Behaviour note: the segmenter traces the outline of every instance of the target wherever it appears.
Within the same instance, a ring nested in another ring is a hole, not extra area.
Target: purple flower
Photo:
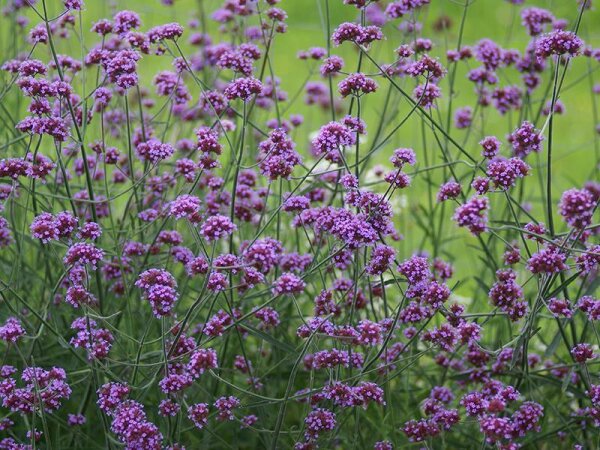
[[[496,88],[493,92],[491,97],[495,108],[503,115],[507,113],[510,109],[516,110],[520,109],[522,105],[521,99],[523,94],[520,88],[515,86],[508,86],[501,88]]]
[[[114,52],[101,59],[100,62],[110,81],[116,84],[119,88],[126,89],[130,89],[138,84],[137,67],[137,61],[141,58],[137,51],[129,49],[125,49]]]
[[[343,146],[347,146],[354,145],[356,140],[356,134],[352,132],[348,127],[337,122],[329,122],[329,123],[321,127],[318,134],[312,142],[313,147],[315,150],[317,155],[333,152],[338,150]]]
[[[419,442],[423,441],[429,437],[437,435],[440,432],[437,426],[431,420],[425,419],[418,420],[420,421],[412,420],[405,423],[402,430],[407,437],[410,442]]]
[[[214,241],[230,235],[238,228],[228,217],[221,215],[216,215],[208,218],[200,228],[200,234],[208,241]]]
[[[482,39],[475,47],[475,56],[477,60],[484,64],[485,68],[492,71],[496,69],[501,65],[502,61],[502,50],[496,43],[489,39]]]
[[[337,27],[332,34],[331,39],[335,46],[340,46],[344,41],[354,42],[363,45],[367,45],[376,40],[383,40],[383,35],[379,27],[375,26],[371,26],[363,27],[357,24],[348,22],[344,22]]]
[[[157,426],[147,420],[145,412],[142,405],[129,399],[118,406],[111,424],[111,429],[128,448],[149,448],[153,449],[161,447],[163,437]]]
[[[223,291],[227,289],[229,285],[226,275],[222,273],[214,271],[210,273],[209,278],[207,284],[207,289],[213,292],[219,292]]]
[[[77,264],[87,265],[93,269],[95,269],[99,261],[101,261],[104,256],[104,251],[91,244],[85,243],[77,243],[69,247],[63,260],[65,264],[71,266]]]
[[[389,18],[393,19],[402,17],[408,14],[412,11],[424,5],[429,4],[430,0],[397,0],[388,4],[386,8],[385,13]]]
[[[170,312],[178,298],[178,294],[175,289],[176,283],[172,275],[165,270],[155,269],[151,269],[142,273],[138,278],[135,285],[144,291],[144,295],[151,305],[154,315],[159,318],[170,314]]]
[[[71,324],[71,328],[77,331],[77,334],[70,340],[70,344],[77,348],[84,348],[87,350],[89,359],[102,359],[107,357],[115,337],[106,329],[98,328],[96,322],[92,320],[87,321],[83,318],[78,318]]]
[[[124,10],[116,13],[113,19],[114,23],[113,29],[115,33],[123,35],[132,29],[136,29],[141,25],[141,21],[138,14],[134,12],[126,10]]]
[[[188,417],[194,424],[198,429],[202,429],[208,422],[209,409],[207,403],[198,403],[189,406],[188,411]]]
[[[411,165],[411,166],[416,164],[416,156],[414,150],[410,148],[398,148],[394,150],[393,156],[389,159],[396,168],[402,168],[406,164]]]
[[[559,212],[569,226],[579,229],[582,229],[591,224],[593,214],[597,203],[591,193],[585,189],[571,189],[564,192],[559,203]]]
[[[583,274],[588,274],[597,269],[598,265],[600,265],[600,245],[594,245],[587,249],[587,252],[577,256],[576,260],[578,268]]]
[[[221,397],[215,401],[214,406],[217,410],[217,419],[220,421],[230,421],[235,419],[233,414],[233,410],[241,405],[239,399],[233,396],[228,397]]]
[[[546,274],[551,273],[558,273],[567,269],[565,264],[566,256],[561,250],[553,246],[545,247],[531,256],[527,263],[527,269],[535,274],[544,273]]]
[[[524,121],[521,126],[508,136],[508,141],[511,143],[515,156],[523,158],[532,152],[540,153],[541,149],[541,143],[543,139],[540,132],[535,129],[534,125],[527,121]]]
[[[198,220],[201,203],[200,199],[193,195],[185,194],[177,197],[174,201],[170,203],[169,214],[177,219],[187,218],[194,222]]]
[[[430,108],[435,106],[435,100],[441,97],[441,90],[436,84],[430,83],[418,85],[413,91],[413,99],[417,102],[419,106],[426,108]]]
[[[571,355],[573,356],[574,360],[580,363],[585,363],[589,359],[591,359],[595,357],[593,350],[590,344],[585,343],[581,343],[574,346],[571,350]]]
[[[311,411],[305,419],[305,435],[307,439],[317,439],[323,432],[332,431],[337,424],[336,419],[336,415],[332,412],[323,408],[316,408]]]
[[[510,319],[514,321],[518,320],[524,316],[527,311],[527,303],[522,301],[523,291],[520,285],[516,281],[516,274],[512,269],[498,270],[496,274],[498,281],[493,285],[488,294],[493,305],[499,307],[502,311],[506,312]]]
[[[570,304],[567,300],[563,299],[552,298],[548,302],[548,308],[552,313],[556,317],[565,317],[569,318],[572,317],[572,312]]]
[[[349,75],[338,84],[338,91],[342,97],[346,97],[350,95],[359,96],[377,91],[378,86],[375,81],[361,73],[355,73]]]
[[[380,345],[383,341],[383,329],[379,324],[366,319],[360,321],[357,327],[358,334],[357,341],[360,345],[373,346]]]
[[[377,245],[372,251],[370,260],[368,265],[366,266],[365,271],[370,275],[380,275],[387,271],[391,264],[393,263],[395,255],[395,251],[392,247],[384,245]]]
[[[18,339],[27,334],[21,324],[20,320],[14,317],[9,317],[1,327],[0,325],[0,339],[6,342],[11,343],[16,343]]]
[[[245,102],[249,101],[252,96],[260,94],[263,89],[263,85],[258,79],[251,77],[239,78],[229,83],[224,92],[226,96],[229,100],[240,99]]]
[[[165,399],[160,402],[159,407],[159,414],[165,417],[172,417],[177,415],[181,408],[181,406],[177,403],[169,399]]]
[[[485,231],[487,223],[488,198],[484,197],[474,197],[476,196],[470,198],[467,202],[457,208],[453,216],[453,220],[455,220],[459,226],[468,228],[472,234],[477,235]]]
[[[437,83],[446,73],[446,71],[439,61],[427,55],[423,55],[420,59],[408,66],[405,70],[406,74],[413,77],[424,75],[430,83]]]
[[[535,53],[538,58],[546,58],[552,55],[563,55],[567,54],[572,57],[577,56],[581,48],[584,44],[582,40],[574,33],[570,31],[556,30],[539,38],[535,47]]]
[[[161,25],[150,29],[147,34],[150,42],[154,43],[163,40],[175,40],[183,35],[183,28],[180,24],[176,23],[168,23],[170,24]]]
[[[93,305],[97,303],[97,301],[94,295],[86,290],[84,286],[79,285],[75,285],[68,288],[65,297],[65,301],[75,308],[78,308],[83,305]]]
[[[500,188],[503,190],[507,190],[514,185],[517,178],[521,178],[529,174],[530,167],[519,158],[515,157],[510,159],[498,158],[492,159],[488,164],[486,172],[489,178],[493,181],[496,188]]]
[[[66,9],[71,10],[80,10],[82,9],[84,5],[82,0],[63,0]]]
[[[289,178],[295,166],[301,163],[302,160],[300,156],[295,150],[295,144],[288,136],[285,130],[281,128],[277,128],[269,134],[269,138],[263,141],[259,144],[260,156],[261,161],[259,165],[261,170],[261,174],[267,176],[269,180],[273,181],[279,178]]]
[[[102,411],[103,411],[111,416],[113,410],[126,399],[129,394],[130,389],[127,385],[118,383],[106,383],[98,391],[98,405]]]
[[[273,295],[276,296],[288,294],[299,294],[303,292],[306,285],[302,279],[295,275],[291,273],[283,273],[275,282],[272,289]]]
[[[440,186],[437,196],[437,201],[442,202],[451,199],[455,199],[459,196],[461,192],[461,188],[460,184],[454,181],[450,181]]]
[[[320,67],[320,72],[322,76],[326,76],[338,73],[342,69],[344,65],[344,61],[340,56],[333,55],[325,59]]]
[[[84,415],[82,414],[68,414],[67,422],[69,426],[78,426],[83,425],[86,423],[86,419]]]
[[[187,371],[191,374],[193,378],[197,378],[201,375],[207,370],[218,368],[217,354],[215,350],[211,349],[200,349],[190,355],[190,360],[186,367]]]
[[[77,233],[77,237],[81,239],[85,239],[93,241],[99,239],[102,234],[102,230],[99,224],[92,222],[87,222],[81,227],[80,227]]]
[[[461,129],[466,129],[471,125],[472,121],[472,112],[473,114],[472,108],[468,107],[464,107],[457,110],[454,117],[454,123],[456,128]]]
[[[482,156],[486,158],[491,159],[498,155],[501,144],[497,138],[493,136],[488,136],[479,142],[482,148]]]
[[[47,243],[51,240],[58,240],[60,235],[57,224],[53,215],[49,213],[42,213],[35,217],[30,226],[30,230],[33,237],[39,239],[44,243]]]
[[[554,21],[554,16],[548,11],[544,9],[533,7],[529,8],[525,8],[521,11],[522,25],[527,28],[528,32],[531,36],[536,36],[542,33],[545,25],[550,24]]]
[[[153,164],[157,164],[161,161],[169,158],[173,155],[174,151],[173,147],[167,143],[162,143],[157,139],[153,138],[144,142],[140,142],[136,147],[136,152],[140,160],[149,162]]]

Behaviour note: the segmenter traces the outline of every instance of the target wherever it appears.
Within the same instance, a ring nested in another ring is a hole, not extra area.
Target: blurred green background
[[[306,159],[311,135],[330,119],[330,114],[314,106],[305,106],[303,87],[307,81],[323,81],[319,75],[317,62],[298,60],[296,52],[313,47],[327,47],[326,11],[329,7],[331,31],[340,23],[358,18],[357,10],[339,0],[284,0],[277,5],[288,12],[288,33],[276,35],[271,51],[273,72],[292,101],[282,105],[286,119],[291,113],[304,115],[305,123],[293,135],[299,149]],[[580,186],[587,180],[596,178],[599,149],[595,127],[598,121],[592,87],[600,77],[600,63],[591,58],[579,57],[569,67],[560,97],[566,108],[566,113],[555,118],[552,176],[555,205],[563,189]],[[558,18],[566,19],[571,27],[579,14],[578,2],[574,0],[528,1],[518,7],[502,0],[471,0],[467,2],[462,45],[472,45],[482,38],[493,38],[503,47],[523,51],[529,42],[529,37],[520,23],[520,11],[523,7],[537,6],[549,9]],[[87,50],[97,43],[97,36],[89,32],[91,24],[101,18],[109,18],[119,9],[130,9],[138,12],[143,20],[142,30],[171,21],[181,22],[187,29],[184,38],[192,32],[186,24],[203,13],[210,15],[222,2],[211,0],[175,0],[174,6],[163,6],[159,0],[97,1],[88,0],[82,16],[83,42]],[[433,205],[436,188],[450,177],[447,169],[441,169],[414,176],[412,187],[393,196],[398,229],[406,238],[400,245],[403,258],[418,250],[433,251],[426,238],[427,224],[419,223],[424,216],[423,205]],[[439,0],[424,8],[416,19],[423,24],[422,36],[432,39],[435,47],[431,53],[446,65],[445,50],[456,48],[465,4],[463,0]],[[442,163],[442,155],[431,131],[424,126],[419,114],[414,114],[369,161],[370,166],[380,164],[390,167],[389,158],[396,147],[413,147],[418,157],[417,169]],[[387,134],[410,110],[410,104],[393,90],[385,78],[376,76],[380,90],[364,98],[361,105],[370,135],[363,146],[366,150],[374,143],[370,141],[382,118],[383,106],[389,96],[382,135]],[[503,154],[510,154],[505,137],[518,125],[518,116],[515,112],[502,116],[490,106],[482,117],[477,118],[471,131],[451,129],[450,133],[470,154],[479,159],[478,141],[485,135],[495,134],[503,141]],[[456,262],[459,272],[468,279],[477,271],[478,258],[461,258],[462,250],[475,242],[468,233],[447,221],[443,224],[443,244],[436,250],[440,255]],[[541,186],[546,176],[545,152],[540,155],[531,155],[527,161],[533,168],[533,174],[525,180],[526,187],[521,194],[523,201],[531,206],[533,215],[543,221],[544,215]],[[412,40],[397,29],[398,19],[385,26],[386,41],[374,43],[371,54],[380,65],[394,61],[393,49]],[[477,61],[471,60],[458,66],[452,109],[475,105],[476,99],[472,83],[466,80],[467,71],[477,66]],[[584,12],[579,35],[591,46],[600,46],[600,11],[593,9]],[[139,65],[142,83],[149,86],[157,71],[172,69],[170,57],[144,56]],[[358,54],[354,47],[347,43],[330,51],[345,58],[345,71],[356,71]],[[434,115],[442,123],[447,123],[448,99],[447,79],[441,82],[443,96]],[[59,52],[78,56],[83,51],[76,35],[60,43]],[[520,75],[513,67],[499,71],[500,85],[520,84]],[[168,129],[169,140],[193,137],[192,126],[181,128],[178,124]],[[542,87],[537,89],[532,100],[535,110],[541,105],[551,76],[546,72]],[[452,26],[440,32],[433,30],[432,24],[443,15],[450,18]],[[492,217],[502,215],[494,213],[506,208],[505,199],[492,196]],[[49,0],[47,4],[51,16],[62,11],[62,1]],[[215,23],[209,20],[209,30],[215,42],[229,37],[221,35]],[[10,48],[12,27],[4,26],[4,48]],[[37,48],[32,56],[45,60],[50,59],[46,48]],[[365,59],[361,70],[367,73],[376,73],[377,69]],[[453,207],[436,208],[436,213],[449,218]],[[182,39],[182,47],[188,56],[197,50]],[[412,92],[414,80],[400,80],[406,91]],[[19,36],[12,51],[26,51]],[[470,168],[457,166],[458,173],[467,176],[473,172]],[[189,78],[186,83],[197,99],[194,82]],[[474,293],[463,285],[458,292],[470,296]],[[35,14],[28,12],[32,25],[39,21]],[[21,102],[17,109],[23,117],[25,105]],[[272,113],[260,116],[262,121],[274,117]],[[541,128],[546,118],[542,117],[536,125]],[[89,81],[84,90],[88,92],[92,87]],[[463,185],[468,186],[471,178],[465,178]],[[504,249],[499,245],[496,249],[499,255]],[[350,101],[344,99],[344,109]],[[15,102],[19,101],[15,91]]]

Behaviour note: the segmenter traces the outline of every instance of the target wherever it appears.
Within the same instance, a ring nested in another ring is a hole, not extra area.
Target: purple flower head
[[[63,260],[65,264],[71,266],[77,264],[86,265],[93,269],[95,269],[97,265],[102,259],[104,256],[104,251],[91,244],[85,243],[77,243],[69,247]]]
[[[229,100],[240,99],[245,102],[249,101],[251,97],[260,94],[263,89],[262,83],[258,80],[252,77],[248,77],[246,78],[239,78],[228,84],[224,92],[226,96]]]
[[[214,241],[230,235],[238,228],[228,217],[221,215],[216,215],[208,218],[203,224],[200,229],[200,234],[208,241]]]
[[[559,212],[569,226],[579,229],[582,229],[591,224],[593,213],[597,203],[594,199],[593,195],[586,189],[571,189],[564,192],[559,203]]]
[[[582,40],[574,33],[570,31],[557,30],[545,35],[544,35],[536,42],[535,53],[538,58],[546,58],[553,55],[568,55],[571,57],[577,56],[584,44]]]
[[[340,24],[332,34],[331,39],[335,46],[338,46],[347,41],[356,43],[362,45],[367,45],[376,40],[383,40],[383,34],[378,26],[369,26],[365,27],[351,22],[346,22],[341,24]]]
[[[460,184],[454,181],[450,181],[440,186],[437,196],[437,201],[442,202],[451,199],[455,199],[459,197],[461,192],[461,188]]]
[[[218,368],[217,354],[215,350],[211,349],[199,349],[190,356],[189,362],[187,366],[187,371],[191,374],[193,378],[197,378],[201,375],[207,370]]]
[[[488,201],[486,197],[478,197],[474,196],[456,209],[453,218],[459,226],[468,228],[472,234],[477,235],[485,231],[487,223],[487,219]]]
[[[479,142],[482,148],[482,156],[486,158],[491,159],[498,155],[501,143],[496,137],[492,136],[488,136]]]
[[[170,205],[169,214],[177,219],[187,218],[192,221],[196,221],[198,219],[201,202],[199,198],[195,196],[187,194],[185,194],[176,198]]]
[[[342,69],[344,65],[344,61],[340,56],[333,55],[325,59],[320,67],[320,72],[322,76],[326,76],[338,73]]]
[[[141,25],[141,21],[138,14],[131,11],[124,10],[116,13],[113,19],[113,31],[118,34],[123,35],[132,29],[136,29]]]
[[[521,126],[508,136],[508,141],[511,143],[515,156],[523,158],[532,152],[540,153],[541,149],[541,144],[543,137],[539,131],[535,129],[534,125],[527,121],[524,121]]]
[[[114,409],[126,399],[131,389],[126,385],[118,383],[106,383],[98,391],[98,405],[102,411],[110,415]]]
[[[68,414],[67,422],[69,426],[80,426],[85,424],[86,423],[86,419],[84,415],[82,414]]]
[[[275,282],[273,286],[272,291],[274,296],[289,294],[299,294],[303,292],[306,284],[302,279],[295,275],[291,273],[283,273]]]
[[[411,165],[411,166],[416,164],[416,156],[414,150],[410,148],[399,148],[394,150],[393,156],[389,159],[396,168],[402,168],[406,164]]]
[[[208,422],[209,409],[208,404],[204,403],[198,403],[189,406],[187,413],[188,413],[188,417],[194,424],[199,430],[205,427]]]
[[[545,25],[550,24],[554,21],[554,16],[548,11],[544,9],[533,7],[525,8],[521,11],[522,25],[527,28],[528,32],[531,36],[536,36],[542,33],[544,30]]]
[[[168,23],[170,24],[161,25],[150,29],[147,34],[150,42],[154,43],[163,40],[175,40],[183,35],[183,28],[180,24],[176,23]]]
[[[590,359],[595,357],[593,350],[590,344],[585,343],[581,343],[574,346],[571,350],[571,354],[574,360],[580,363],[583,363]]]
[[[233,396],[227,397],[221,397],[215,401],[214,406],[217,410],[217,419],[220,421],[229,421],[234,420],[235,417],[233,413],[233,409],[239,407],[241,403],[239,399]]]
[[[320,408],[316,408],[311,411],[305,419],[305,435],[307,439],[316,439],[324,432],[332,431],[337,424],[336,419],[336,415],[332,412],[326,409]]]
[[[318,135],[311,141],[317,155],[333,152],[339,150],[340,147],[354,145],[356,140],[356,134],[354,133],[346,126],[337,122],[330,122],[320,128]]]
[[[153,138],[147,141],[139,143],[136,147],[136,152],[139,158],[143,161],[147,161],[153,164],[157,164],[161,161],[170,158],[174,153],[174,149],[169,143],[162,143],[157,139]]]
[[[442,96],[440,88],[436,84],[432,83],[418,85],[413,91],[413,98],[418,104],[420,106],[424,108],[430,108],[435,106],[435,100]]]
[[[553,298],[548,301],[548,308],[555,317],[565,317],[569,318],[572,317],[572,312],[570,303],[565,299],[561,299]]]
[[[531,256],[527,263],[527,269],[535,274],[544,273],[558,273],[567,269],[565,264],[566,256],[559,248],[552,246],[544,248]]]
[[[80,10],[82,9],[84,5],[82,0],[63,0],[66,9],[71,10]]]
[[[508,159],[500,158],[495,158],[490,161],[487,168],[486,173],[490,179],[494,184],[496,188],[500,188],[503,190],[507,190],[514,185],[517,178],[521,178],[529,174],[530,168],[522,159],[516,157]]]
[[[25,330],[21,324],[20,320],[14,317],[9,317],[1,327],[0,325],[0,339],[6,342],[11,343],[16,343],[18,339],[26,334]]]
[[[338,84],[338,91],[342,97],[346,97],[350,95],[359,96],[377,91],[378,86],[375,81],[361,73],[353,73],[348,76]]]
[[[283,128],[277,128],[269,134],[269,138],[263,141],[259,145],[260,155],[261,161],[259,165],[263,175],[267,176],[269,180],[273,181],[279,178],[289,178],[295,166],[301,163],[302,160],[300,156],[295,150],[295,144],[288,136],[286,132]]]
[[[385,10],[385,14],[391,19],[400,18],[408,14],[412,11],[427,4],[429,4],[430,0],[397,0],[388,4]]]

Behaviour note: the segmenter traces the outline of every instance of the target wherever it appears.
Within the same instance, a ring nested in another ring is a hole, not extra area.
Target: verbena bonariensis
[[[596,209],[600,201],[597,78],[599,16],[589,0],[553,2],[554,10],[525,1],[334,0],[302,1],[257,0],[131,2],[121,11],[109,2],[7,0],[2,27],[0,242],[3,365],[0,369],[1,448],[297,448],[598,448],[600,418],[599,341],[600,300],[596,298],[600,257]],[[181,23],[155,23],[170,14]],[[325,30],[323,39],[302,24]]]

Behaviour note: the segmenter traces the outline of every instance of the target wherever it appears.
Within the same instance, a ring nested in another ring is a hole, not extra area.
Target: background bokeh
[[[301,153],[307,156],[310,138],[330,117],[329,113],[304,103],[304,88],[307,81],[323,81],[318,72],[318,62],[298,60],[297,52],[312,47],[327,47],[326,11],[328,6],[331,32],[340,22],[357,19],[357,11],[338,0],[283,0],[278,6],[288,13],[288,33],[276,35],[271,51],[271,61],[274,74],[281,80],[281,87],[292,101],[282,105],[283,115],[302,114],[306,121],[294,138]],[[521,24],[520,11],[523,7],[537,6],[551,10],[555,17],[567,20],[570,28],[575,22],[580,11],[576,0],[527,0],[524,5],[513,5],[503,0],[435,0],[417,18],[423,25],[422,35],[431,39],[435,46],[431,54],[438,57],[446,66],[445,51],[457,47],[461,22],[466,7],[462,45],[473,45],[483,38],[493,39],[504,48],[524,51],[530,39]],[[597,179],[600,150],[596,128],[598,124],[598,95],[592,95],[592,86],[600,81],[600,63],[591,58],[579,58],[572,61],[559,97],[566,107],[566,113],[555,117],[552,177],[556,205],[561,192],[572,187],[581,187],[586,180]],[[185,23],[192,18],[200,17],[202,11],[208,15],[221,5],[218,0],[175,0],[174,6],[164,6],[157,0],[114,1],[89,2],[83,18],[83,27],[86,43],[95,42],[95,37],[87,32],[92,21],[102,17],[110,17],[117,9],[132,9],[141,14],[144,29],[170,21]],[[424,233],[415,217],[422,214],[418,206],[426,204],[449,175],[445,170],[430,171],[430,177],[416,176],[410,189],[393,196],[397,211],[396,224],[406,239],[399,245],[406,256],[418,249],[431,251],[423,241]],[[424,165],[426,151],[429,165],[443,163],[442,158],[430,130],[424,129],[422,119],[415,113],[370,160],[369,166],[380,164],[390,168],[389,157],[395,147],[411,147],[415,149],[419,162],[417,170]],[[410,105],[381,78],[376,78],[381,86],[378,92],[369,96],[363,103],[363,115],[370,133],[363,148],[370,148],[375,129],[384,121],[383,135],[391,130],[410,110]],[[487,108],[483,120],[476,120],[471,131],[451,129],[451,135],[475,157],[479,156],[478,140],[485,135],[497,135],[503,142],[503,153],[509,153],[505,137],[518,126],[519,115],[513,111],[504,116],[492,108]],[[462,257],[465,248],[473,243],[468,233],[449,224],[442,251],[447,258],[454,261],[463,280],[471,280],[480,262],[478,258]],[[543,218],[544,212],[540,186],[546,175],[545,155],[532,155],[528,160],[534,171],[527,181],[526,191],[520,197],[525,205],[531,207],[533,216]],[[474,60],[458,66],[452,109],[468,106],[474,107],[477,98],[472,85],[466,78],[467,72],[478,65]],[[394,60],[393,50],[412,39],[395,28],[398,19],[385,27],[386,41],[374,45],[373,56],[380,65]],[[578,34],[593,48],[600,46],[600,12],[597,7],[584,13]],[[141,61],[140,68],[142,78],[149,82],[160,69],[170,69],[170,59],[148,56],[152,61]],[[342,56],[346,62],[345,70],[352,72],[357,67],[358,53],[349,43],[332,48],[332,53]],[[552,74],[546,70],[542,86],[535,92],[531,103],[536,110],[545,101]],[[443,94],[436,116],[446,123],[449,99],[446,80],[441,83]],[[513,67],[500,72],[500,86],[520,83],[520,75]],[[451,27],[440,32],[432,26],[442,15],[451,19]],[[473,284],[464,281],[457,292],[470,297],[474,295]],[[217,38],[219,32],[216,23],[207,21],[207,30]],[[374,73],[378,70],[366,60],[362,70],[367,73]],[[381,117],[384,103],[389,95],[389,106],[385,117]],[[176,127],[168,132],[173,137],[185,134]],[[415,83],[407,80],[404,85],[410,93]],[[536,124],[541,129],[546,119],[543,115]],[[78,52],[79,43],[73,39],[73,51]],[[450,218],[452,208],[446,208],[443,214]],[[181,44],[192,55],[193,47]],[[195,84],[188,82],[188,87],[193,90]]]

